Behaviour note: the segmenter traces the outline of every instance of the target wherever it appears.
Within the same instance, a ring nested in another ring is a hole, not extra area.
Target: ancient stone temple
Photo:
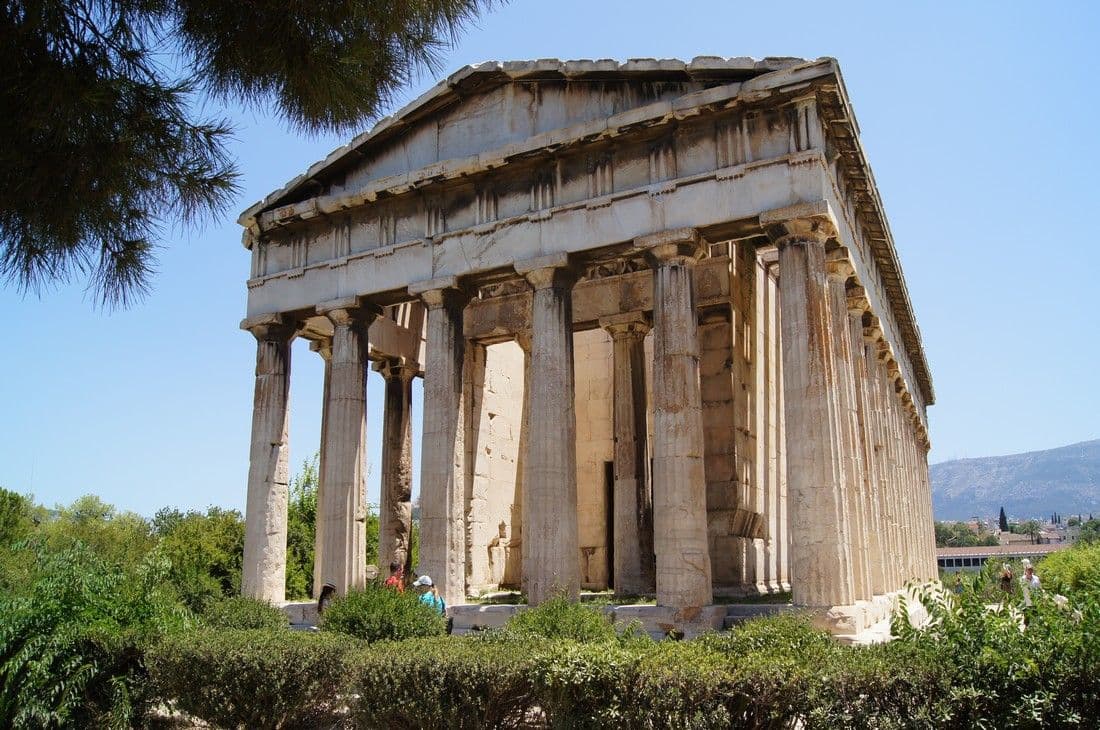
[[[430,574],[449,604],[500,586],[522,588],[533,603],[555,593],[610,588],[620,595],[656,594],[658,605],[690,613],[722,596],[784,591],[852,631],[880,616],[903,584],[936,577],[927,454],[926,407],[934,401],[929,369],[889,228],[836,61],[702,57],[692,60],[491,62],[464,68],[252,207],[240,219],[252,261],[245,321],[258,345],[243,590],[275,602],[283,599],[288,468],[287,425],[291,338],[306,337],[325,364],[316,579],[341,591],[364,582],[365,379],[384,377],[383,443],[370,457],[382,470],[380,563],[405,560],[409,542],[412,379],[424,378],[419,572]]]

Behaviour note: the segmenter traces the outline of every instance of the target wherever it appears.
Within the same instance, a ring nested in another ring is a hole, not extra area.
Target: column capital
[[[705,254],[705,247],[695,228],[678,228],[634,238],[633,245],[636,250],[643,251],[652,266],[658,266],[677,263],[682,264],[693,264]]]
[[[870,305],[864,288],[857,284],[851,284],[846,289],[846,294],[848,310],[851,313],[862,313],[870,310]]]
[[[627,338],[632,339],[641,339],[650,331],[651,325],[644,312],[630,312],[599,318],[599,326],[606,330],[615,340]]]
[[[280,313],[271,313],[248,318],[241,321],[240,328],[251,332],[258,341],[289,342],[297,333],[300,326],[298,322],[290,319]]]
[[[814,242],[823,243],[830,238],[837,237],[837,228],[834,215],[828,203],[824,201],[815,201],[763,212],[759,215],[760,224],[774,244],[781,246]]]
[[[375,318],[381,314],[381,308],[371,303],[364,301],[357,297],[348,297],[320,303],[316,307],[317,313],[326,317],[335,325],[351,325],[360,324],[368,326]]]
[[[387,357],[373,363],[371,368],[383,376],[386,380],[397,379],[405,381],[411,381],[420,371],[419,365],[415,362],[405,357]]]
[[[847,250],[843,247],[838,247],[826,253],[826,260],[825,264],[827,274],[830,279],[838,279],[845,281],[856,273],[853,265],[849,258]]]
[[[457,276],[448,276],[412,283],[408,285],[409,294],[418,295],[429,309],[437,309],[446,306],[464,305],[469,298],[466,292],[459,286]]]
[[[318,353],[326,362],[331,360],[332,354],[332,337],[326,337],[321,339],[312,340],[309,346],[311,351]]]
[[[572,267],[567,254],[563,253],[558,253],[518,262],[514,264],[515,271],[522,275],[535,290],[557,287],[569,287],[576,281],[576,273]]]

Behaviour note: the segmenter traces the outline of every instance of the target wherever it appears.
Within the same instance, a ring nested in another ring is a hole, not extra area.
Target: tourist
[[[960,571],[956,571],[955,578],[954,587],[953,589],[955,594],[962,594],[964,590],[961,573]]]
[[[1000,579],[1000,587],[1003,592],[1007,593],[1011,593],[1013,589],[1013,575],[1009,564],[1005,562],[1002,566],[1002,571]]]
[[[431,578],[426,575],[420,575],[412,585],[420,590],[420,602],[431,607],[441,615],[446,615],[446,606],[444,600],[439,594]]]
[[[1039,589],[1041,585],[1039,577],[1035,574],[1033,566],[1029,559],[1024,559],[1022,563],[1024,567],[1024,574],[1021,578],[1021,583],[1025,588],[1030,590]]]
[[[332,600],[335,597],[336,589],[335,585],[331,583],[325,583],[322,588],[319,596],[317,608],[318,616],[321,616]]]
[[[402,572],[402,566],[395,561],[390,563],[390,576],[384,581],[384,586],[395,590],[400,593],[403,593],[405,588]]]

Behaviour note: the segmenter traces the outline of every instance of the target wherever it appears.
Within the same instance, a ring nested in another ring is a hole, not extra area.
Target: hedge
[[[220,728],[307,728],[333,722],[341,716],[347,685],[347,654],[361,645],[359,641],[346,636],[283,630],[224,630],[202,629],[192,633],[169,636],[151,649],[145,660],[160,697],[180,710]]]
[[[279,631],[205,631],[168,638],[149,656],[148,667],[163,698],[188,713],[222,727],[291,727],[342,722],[361,728],[451,727],[465,729],[535,727],[568,728],[888,728],[1089,726],[1100,711],[1100,603],[1087,596],[1065,609],[1045,595],[1025,615],[1015,610],[992,611],[976,596],[930,603],[933,623],[923,631],[899,629],[900,638],[890,644],[868,647],[843,647],[796,615],[750,621],[734,631],[681,642],[655,642],[611,633],[586,643],[565,637],[578,627],[577,616],[568,617],[558,639],[511,630],[464,637],[445,636],[367,643],[338,634]],[[538,633],[555,633],[544,625]]]

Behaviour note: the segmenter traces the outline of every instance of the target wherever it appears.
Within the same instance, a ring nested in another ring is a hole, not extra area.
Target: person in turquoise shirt
[[[412,585],[421,591],[420,602],[431,607],[441,615],[446,615],[446,605],[443,599],[439,594],[431,578],[426,575],[420,575]]]

